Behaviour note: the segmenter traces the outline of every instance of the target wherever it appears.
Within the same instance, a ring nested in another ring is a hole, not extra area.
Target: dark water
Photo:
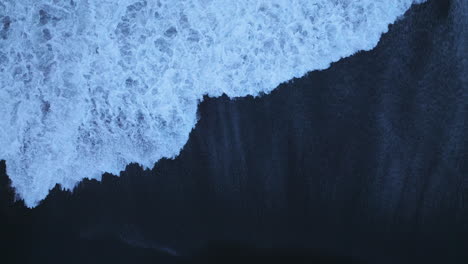
[[[84,180],[72,194],[55,188],[45,201],[35,209],[26,209],[21,202],[13,202],[14,192],[9,188],[4,163],[0,166],[0,234],[2,263],[164,263],[179,259],[173,254],[189,259],[209,255],[304,255],[312,263],[437,263],[468,263],[468,135],[467,2],[463,0],[451,1],[434,0],[414,7],[384,35],[377,48],[342,60],[326,70],[317,72],[283,85],[268,96],[230,100],[225,97],[205,100],[199,107],[200,120],[179,157],[158,162],[152,171],[144,171],[133,164],[119,177],[104,174],[102,182]],[[221,257],[219,264],[229,259]]]

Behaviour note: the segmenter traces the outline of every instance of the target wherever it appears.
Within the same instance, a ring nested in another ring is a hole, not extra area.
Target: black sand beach
[[[133,163],[120,176],[104,175],[101,182],[86,179],[71,193],[56,187],[38,207],[29,210],[19,201],[14,203],[14,193],[10,188],[3,161],[0,167],[0,219],[1,263],[166,263],[181,259],[200,260],[209,255],[287,256],[302,255],[312,263],[436,263],[468,263],[468,160],[467,9],[465,1],[431,0],[424,4],[415,6],[384,35],[376,48],[339,61],[326,70],[314,72],[283,85],[268,95],[230,100],[226,97],[205,99],[199,106],[200,120],[179,156],[173,160],[160,160],[151,171],[145,171]],[[218,263],[228,262],[229,258],[220,256]]]

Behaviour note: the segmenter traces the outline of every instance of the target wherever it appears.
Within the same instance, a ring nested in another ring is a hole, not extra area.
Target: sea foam
[[[57,183],[70,190],[83,178],[99,179],[104,172],[117,174],[133,161],[151,169],[160,158],[177,156],[197,121],[197,106],[205,94],[214,97],[224,94],[233,97],[269,93],[281,83],[305,75],[308,71],[325,69],[333,62],[361,50],[369,50],[376,46],[382,33],[417,0],[194,0],[114,1],[106,0],[1,0],[0,6],[0,159],[6,160],[8,174],[16,191],[29,207],[35,207]]]

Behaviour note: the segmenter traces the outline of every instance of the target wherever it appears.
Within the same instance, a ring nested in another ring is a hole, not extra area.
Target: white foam
[[[83,178],[99,179],[104,172],[117,174],[133,161],[150,168],[162,157],[175,157],[186,142],[197,121],[196,115],[197,105],[204,95],[236,97],[270,92],[282,82],[305,75],[309,71],[327,68],[333,62],[361,50],[368,50],[374,48],[383,32],[416,1],[410,0],[201,0],[118,1],[101,0],[5,0],[0,3],[0,92],[0,158],[7,161],[7,172],[15,189],[28,206],[33,207],[58,183],[65,188],[71,189]]]

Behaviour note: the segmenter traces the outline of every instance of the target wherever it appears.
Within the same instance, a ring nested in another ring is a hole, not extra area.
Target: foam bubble
[[[358,51],[373,49],[383,32],[417,0],[274,0],[270,1],[248,0],[138,0],[115,1],[97,0],[68,1],[24,0],[16,1],[8,0],[0,2],[0,158],[7,160],[7,172],[15,189],[28,206],[33,207],[58,183],[65,188],[72,188],[83,178],[99,179],[104,172],[117,174],[133,161],[150,168],[162,157],[175,157],[186,142],[197,121],[196,114],[198,104],[204,95],[236,97],[270,92],[282,82],[301,76],[312,70],[326,69],[333,62]]]

